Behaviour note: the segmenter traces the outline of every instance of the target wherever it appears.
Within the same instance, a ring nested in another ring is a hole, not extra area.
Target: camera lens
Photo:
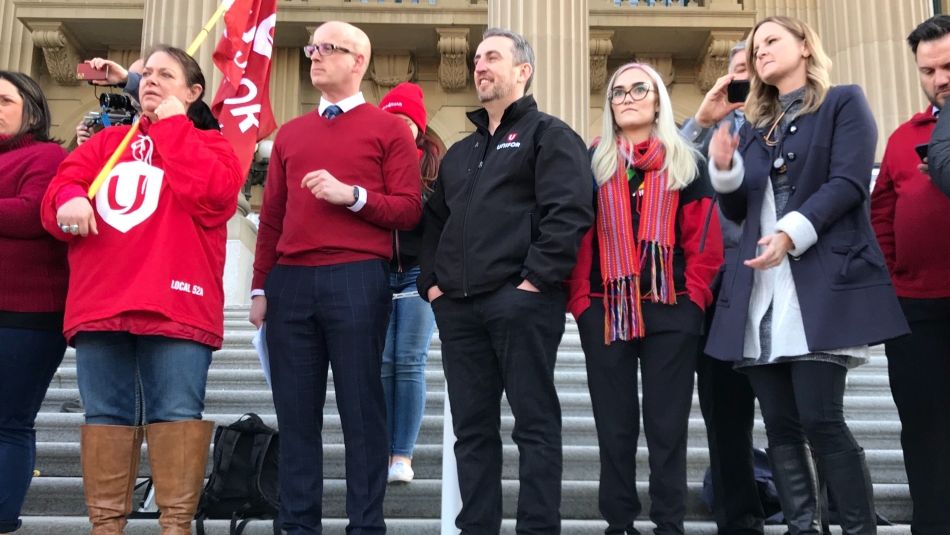
[[[108,109],[119,110],[132,108],[131,100],[128,96],[116,93],[104,93],[99,96],[99,101],[101,106]]]

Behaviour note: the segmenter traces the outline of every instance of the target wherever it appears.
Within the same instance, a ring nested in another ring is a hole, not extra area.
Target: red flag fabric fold
[[[224,74],[224,78],[213,99],[212,111],[221,125],[223,134],[231,143],[242,165],[242,170],[246,175],[252,161],[256,143],[265,138],[276,129],[269,98],[269,79],[276,21],[277,0],[234,0],[224,17],[226,29],[213,54],[213,60],[217,68]]]

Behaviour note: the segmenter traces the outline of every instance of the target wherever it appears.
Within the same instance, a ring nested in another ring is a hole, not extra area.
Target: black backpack
[[[265,424],[258,415],[249,412],[228,426],[218,426],[215,431],[212,470],[198,506],[196,517],[197,535],[204,535],[204,519],[231,519],[230,530],[231,535],[241,535],[249,521],[253,519],[273,519],[275,535],[281,535],[276,517],[278,512],[278,432]]]

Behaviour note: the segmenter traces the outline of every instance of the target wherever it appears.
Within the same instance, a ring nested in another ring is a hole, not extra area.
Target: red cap
[[[423,91],[418,85],[408,82],[404,82],[397,85],[384,96],[380,102],[379,109],[392,113],[406,115],[415,123],[421,132],[426,132],[427,115],[423,99]]]

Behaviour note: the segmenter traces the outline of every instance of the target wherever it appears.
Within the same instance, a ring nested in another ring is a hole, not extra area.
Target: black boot
[[[790,535],[820,535],[820,515],[817,501],[818,489],[816,470],[809,447],[805,444],[793,444],[776,446],[767,450],[773,473],[773,478]]]
[[[839,522],[843,535],[876,535],[876,517],[873,501],[873,488],[863,449],[849,451],[823,456],[819,459],[822,474],[837,510]]]

